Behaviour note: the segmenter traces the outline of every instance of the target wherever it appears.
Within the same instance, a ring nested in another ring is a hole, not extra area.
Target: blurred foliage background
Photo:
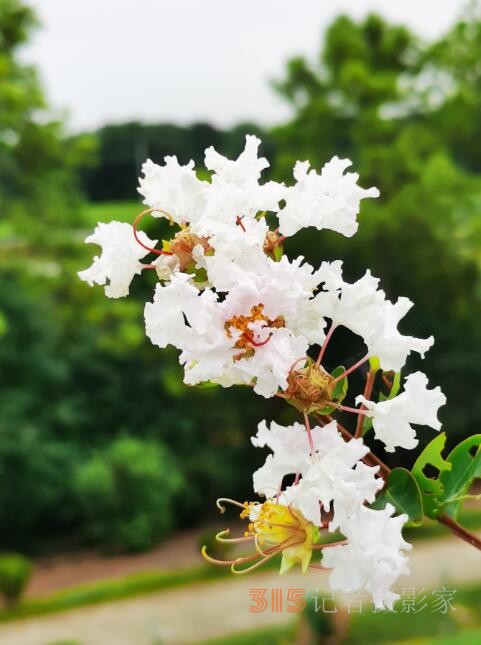
[[[294,413],[245,389],[194,389],[183,386],[175,352],[155,350],[144,336],[142,310],[153,289],[153,275],[136,282],[129,300],[106,300],[101,288],[90,289],[75,273],[89,265],[95,249],[82,241],[98,219],[130,219],[142,208],[135,193],[140,164],[148,156],[159,163],[166,153],[202,164],[204,148],[211,144],[231,158],[241,152],[246,132],[262,136],[264,153],[272,160],[271,176],[290,182],[294,161],[308,158],[317,170],[334,154],[351,158],[364,186],[378,185],[383,198],[363,204],[359,234],[348,241],[337,234],[304,232],[288,242],[287,253],[304,255],[311,263],[342,257],[348,278],[355,279],[369,266],[391,298],[408,295],[417,305],[403,323],[403,332],[423,336],[433,333],[437,341],[423,367],[449,398],[442,417],[451,444],[479,430],[481,418],[481,281],[481,11],[471,4],[460,22],[436,42],[424,43],[411,32],[372,14],[360,23],[342,15],[326,31],[317,61],[293,58],[272,85],[292,107],[292,119],[267,131],[249,122],[225,131],[203,122],[188,127],[127,123],[72,137],[65,134],[61,123],[48,121],[48,107],[34,69],[20,62],[18,51],[36,25],[32,12],[20,0],[0,0],[0,547],[36,554],[91,544],[109,551],[146,549],[174,529],[206,522],[217,496],[251,497],[251,472],[264,457],[250,447],[249,438],[261,418],[290,422]],[[332,366],[354,359],[355,341],[346,334],[327,357]],[[411,464],[414,452],[395,455],[399,463]],[[433,436],[425,430],[420,446]]]

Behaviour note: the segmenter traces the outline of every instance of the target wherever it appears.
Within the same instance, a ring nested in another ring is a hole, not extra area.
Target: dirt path
[[[271,572],[204,584],[194,585],[121,601],[0,626],[0,642],[4,645],[46,645],[65,640],[74,640],[85,645],[186,645],[237,631],[288,622],[294,616],[285,611],[274,613],[269,609],[261,613],[248,612],[251,601],[249,590],[256,587],[289,589],[295,587],[322,592],[327,590],[327,572],[318,571],[305,576],[296,573],[281,578]],[[450,537],[440,540],[419,542],[414,548],[411,559],[412,575],[400,580],[399,588],[431,588],[443,585],[451,588],[481,579],[481,553],[470,546]]]

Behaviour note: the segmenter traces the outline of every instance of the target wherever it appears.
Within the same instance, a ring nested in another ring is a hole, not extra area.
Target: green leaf
[[[373,425],[373,421],[372,418],[365,415],[363,419],[362,432],[362,436],[364,436],[368,431],[372,429]]]
[[[198,389],[210,389],[214,388],[219,387],[219,384],[209,381],[205,381],[197,384],[194,386]]]
[[[404,468],[394,468],[389,475],[385,487],[373,504],[371,504],[371,508],[380,509],[384,509],[387,503],[391,503],[396,509],[397,513],[406,513],[409,519],[408,525],[413,526],[418,526],[422,524],[424,515],[423,508],[422,495],[416,480],[412,473]]]
[[[429,443],[418,457],[411,471],[417,482],[421,492],[425,514],[432,518],[436,518],[442,511],[440,507],[443,497],[444,487],[440,477],[444,472],[451,470],[452,464],[447,462],[442,456],[443,451],[446,439],[445,433],[442,433]],[[438,476],[434,478],[427,476],[424,471],[427,465],[435,467],[439,472]]]
[[[203,283],[207,282],[208,278],[207,271],[204,267],[200,267],[195,270],[195,273],[194,282],[203,284]]]
[[[275,261],[280,261],[283,256],[283,248],[281,245],[274,247],[273,256]]]
[[[332,394],[333,400],[339,403],[344,399],[347,393],[348,387],[348,380],[346,375],[345,377],[336,383]],[[331,375],[336,378],[345,372],[346,368],[342,366],[338,366],[333,370]]]
[[[451,465],[451,469],[442,471],[439,478],[443,487],[442,510],[454,519],[456,519],[463,500],[467,498],[469,489],[474,480],[481,477],[481,433],[470,437],[458,444],[449,454],[445,461]]]

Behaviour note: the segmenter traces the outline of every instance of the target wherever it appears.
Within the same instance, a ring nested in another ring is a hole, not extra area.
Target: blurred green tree
[[[22,62],[18,55],[19,48],[27,39],[37,23],[33,12],[21,0],[0,0],[0,201],[2,205],[2,221],[0,225],[0,234],[26,235],[31,241],[36,235],[43,244],[47,242],[49,229],[60,223],[64,227],[69,225],[69,220],[79,208],[79,181],[75,171],[82,163],[90,163],[95,147],[95,139],[91,136],[78,137],[71,141],[64,139],[61,122],[50,120],[45,99],[34,68]]]
[[[120,437],[107,446],[105,450],[91,457],[89,461],[79,465],[74,472],[74,484],[84,516],[82,529],[87,539],[109,550],[120,550],[139,551],[152,546],[174,526],[174,497],[181,487],[182,479],[171,455],[160,443],[126,437]]]

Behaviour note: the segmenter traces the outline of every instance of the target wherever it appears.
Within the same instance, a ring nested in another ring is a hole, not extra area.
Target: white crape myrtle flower
[[[402,527],[408,519],[407,515],[392,516],[395,509],[390,503],[383,510],[375,510],[360,506],[355,514],[350,515],[341,525],[341,531],[347,539],[347,544],[334,546],[323,551],[322,565],[333,570],[330,575],[330,585],[333,590],[348,593],[366,591],[372,596],[375,607],[379,609],[387,608],[392,610],[393,602],[400,596],[391,590],[394,583],[402,575],[409,574],[407,552],[413,547],[402,538]]]
[[[309,162],[297,162],[293,172],[296,182],[294,186],[287,188],[285,196],[285,206],[278,212],[281,234],[291,236],[303,228],[312,226],[320,230],[325,229],[332,229],[350,238],[357,230],[358,223],[356,218],[359,212],[361,198],[376,197],[380,196],[377,188],[363,189],[357,185],[358,174],[349,172],[344,174],[345,169],[351,165],[351,161],[347,159],[340,159],[336,156],[325,164],[320,174],[309,168]]]
[[[209,184],[198,179],[194,169],[194,162],[192,161],[185,165],[180,165],[175,156],[165,156],[163,165],[158,165],[149,159],[141,166],[144,177],[140,177],[138,191],[144,198],[144,203],[150,207],[165,211],[178,224],[185,224],[197,220],[203,213],[206,201],[206,190]],[[156,215],[162,216],[161,212]],[[156,216],[155,211],[152,216]]]
[[[141,259],[148,255],[149,251],[140,246],[133,236],[132,226],[130,224],[113,221],[109,223],[99,223],[92,234],[87,237],[85,243],[97,244],[102,247],[102,255],[94,257],[93,264],[88,269],[78,272],[79,277],[91,286],[94,284],[105,285],[105,294],[112,299],[128,296],[130,284],[134,276],[141,273],[142,269]],[[146,245],[154,248],[158,240],[150,240],[145,233],[139,232],[139,239]]]
[[[360,394],[356,399],[356,403],[363,403],[368,411],[368,416],[372,417],[375,437],[384,443],[387,452],[393,452],[396,447],[411,449],[418,445],[415,431],[411,424],[427,425],[439,432],[441,425],[437,417],[439,408],[446,403],[446,398],[439,386],[432,389],[427,388],[428,380],[425,374],[418,371],[407,376],[404,385],[404,391],[392,399],[378,402],[367,400]]]
[[[283,491],[280,498],[281,502],[298,509],[306,519],[317,525],[321,524],[321,505],[327,512],[333,502],[334,517],[330,527],[334,530],[344,518],[355,512],[364,501],[372,502],[384,482],[376,476],[378,468],[365,465],[361,460],[369,451],[361,439],[354,439],[346,443],[338,431],[336,422],[332,421],[322,428],[316,427],[311,430],[315,451],[315,455],[311,455],[306,429],[300,424],[284,427],[272,423],[270,432],[264,422],[260,424],[257,435],[251,439],[254,446],[269,447],[273,454],[268,456],[264,465],[253,474],[254,491],[268,497],[280,491],[283,479],[286,475],[298,473],[301,478],[299,482],[290,486]]]
[[[171,344],[181,350],[180,361],[185,367],[185,382],[190,385],[209,380],[227,386],[237,383],[253,384],[256,392],[266,397],[272,397],[280,387],[285,390],[290,369],[293,363],[307,352],[308,342],[300,324],[297,335],[285,323],[290,316],[294,321],[298,311],[308,302],[309,290],[292,284],[292,289],[287,290],[282,282],[276,282],[275,275],[277,263],[273,263],[273,267],[256,282],[248,279],[242,281],[228,292],[224,300],[219,300],[219,295],[210,289],[205,289],[202,293],[193,285],[191,277],[181,273],[173,274],[170,284],[157,285],[153,303],[147,303],[145,310],[146,332],[153,343],[161,347]],[[313,281],[309,270],[298,272],[301,280]]]
[[[322,270],[315,270],[300,256],[291,262],[285,255],[280,261],[274,261],[256,247],[245,243],[239,243],[237,250],[231,252],[223,248],[212,255],[199,257],[198,265],[206,268],[210,283],[220,292],[248,293],[254,291],[262,304],[268,316],[273,319],[280,315],[284,318],[286,327],[295,335],[304,336],[309,344],[321,344],[325,337],[324,329],[326,324],[316,308],[312,306],[313,295],[323,278]],[[233,297],[229,295],[229,300],[234,301]]]
[[[393,303],[386,299],[385,292],[379,288],[379,279],[373,277],[369,271],[354,283],[347,283],[342,278],[342,262],[332,262],[329,270],[325,267],[326,282],[323,289],[315,298],[315,305],[320,315],[330,318],[335,325],[342,325],[361,337],[367,345],[369,356],[378,358],[382,369],[400,371],[411,351],[417,352],[424,356],[434,342],[433,336],[423,339],[402,335],[397,328],[400,321],[413,305],[409,299],[402,297]]]

